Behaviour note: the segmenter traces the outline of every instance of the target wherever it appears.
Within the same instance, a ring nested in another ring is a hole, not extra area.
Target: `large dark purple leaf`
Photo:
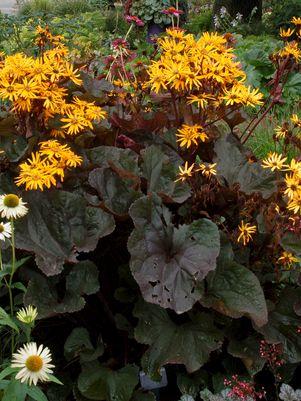
[[[170,308],[178,313],[182,313],[191,309],[195,302],[201,298],[203,293],[203,280],[210,271],[215,269],[220,246],[218,228],[214,223],[206,219],[198,220],[189,225],[174,226],[171,220],[171,215],[158,196],[146,196],[136,201],[129,210],[135,226],[128,242],[128,248],[131,255],[130,267],[134,277],[140,287],[143,296],[146,301],[157,304],[165,308]]]
[[[110,234],[114,230],[115,226],[113,217],[102,210],[87,206],[85,199],[76,193],[72,193],[56,190],[51,191],[42,193],[37,191],[27,193],[24,199],[28,204],[29,211],[28,215],[18,221],[16,233],[17,243],[17,247],[35,253],[37,263],[40,269],[48,276],[58,274],[62,271],[64,262],[69,261],[76,262],[77,251],[90,251],[96,248],[97,243],[100,238]]]
[[[224,177],[228,185],[232,186],[233,184],[238,183],[242,192],[249,194],[259,192],[265,198],[269,198],[277,189],[276,180],[276,176],[271,172],[262,168],[260,162],[250,162],[247,156],[237,140],[233,136],[229,135],[227,136],[223,136],[216,141],[214,148],[216,155],[214,160],[217,164],[217,169],[219,174]]]
[[[207,288],[206,295],[201,301],[205,306],[213,308],[226,315],[234,318],[238,318],[243,316],[247,316],[253,320],[258,326],[262,326],[267,323],[267,306],[263,291],[259,281],[255,274],[249,269],[233,260],[232,249],[228,241],[222,246],[220,255],[218,259],[216,270],[208,275],[207,280]]]
[[[148,193],[152,193],[156,192],[166,200],[182,203],[183,202],[190,197],[190,187],[185,183],[175,182],[178,171],[178,167],[177,163],[173,163],[167,155],[163,153],[159,146],[151,145],[146,148],[142,153],[143,161],[142,167],[143,175],[147,180],[147,187]]]

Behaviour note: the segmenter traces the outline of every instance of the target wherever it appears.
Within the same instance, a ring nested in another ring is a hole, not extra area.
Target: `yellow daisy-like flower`
[[[287,29],[287,30],[283,28],[280,28],[280,35],[283,39],[287,39],[292,36],[295,30],[290,28]]]
[[[299,62],[301,58],[301,51],[299,47],[298,48],[298,43],[294,42],[290,42],[286,44],[286,45],[283,49],[279,51],[279,55],[282,57],[286,57],[290,56],[294,58],[296,62]]]
[[[87,126],[91,128],[93,128],[91,122],[82,116],[70,113],[67,113],[67,117],[61,119],[62,122],[66,124],[61,127],[67,130],[67,134],[70,135],[75,135],[86,128]]]
[[[196,103],[201,109],[204,109],[208,103],[209,100],[213,100],[215,99],[213,96],[205,94],[206,93],[201,93],[198,95],[193,95],[188,97],[188,104],[192,104]]]
[[[278,259],[277,262],[282,265],[289,269],[291,268],[293,264],[298,262],[298,260],[291,252],[283,251],[281,255]]]
[[[286,188],[284,192],[284,194],[288,196],[288,198],[293,199],[297,192],[301,192],[300,178],[296,175],[294,174],[290,174],[292,175],[286,175],[285,180]]]
[[[25,77],[24,77],[22,81],[22,83],[19,83],[15,84],[16,91],[16,95],[21,97],[24,99],[34,99],[38,97],[39,89],[39,83],[33,78],[29,80]]]
[[[198,168],[197,171],[201,171],[202,175],[206,176],[205,177],[209,178],[213,175],[215,175],[217,174],[216,167],[216,163],[209,164],[207,163],[201,163]]]
[[[194,165],[193,163],[191,166],[188,166],[188,162],[185,162],[184,167],[179,166],[179,171],[180,171],[178,175],[179,177],[175,182],[181,181],[182,182],[186,181],[189,177],[193,177],[192,176]]]
[[[294,25],[299,26],[301,26],[301,17],[293,17],[291,21]]]
[[[242,242],[245,247],[252,239],[253,239],[252,234],[255,234],[257,230],[256,226],[254,224],[253,226],[249,223],[244,223],[244,221],[241,221],[240,225],[238,227],[239,233],[240,233],[238,237],[237,242]]]
[[[11,367],[20,369],[16,375],[16,380],[19,380],[23,383],[27,383],[30,385],[37,385],[38,381],[45,382],[49,381],[49,374],[52,374],[53,372],[54,365],[51,364],[52,359],[50,351],[48,348],[41,345],[38,347],[36,343],[33,342],[26,344],[22,347],[15,353],[13,355]]]
[[[290,163],[291,164],[285,165],[285,171],[289,171],[299,176],[300,179],[301,177],[301,161],[297,161],[293,158]]]
[[[292,123],[297,127],[300,127],[301,129],[301,118],[299,118],[297,114],[293,114],[290,119],[291,119]]]
[[[299,192],[294,193],[294,195],[292,199],[290,201],[287,206],[287,209],[291,211],[295,214],[301,214],[301,191],[297,191]]]
[[[282,157],[282,154],[278,154],[275,152],[273,152],[268,155],[268,158],[263,160],[262,165],[263,168],[269,168],[273,171],[278,170],[282,170],[285,164],[287,158],[286,157]]]
[[[208,138],[207,134],[203,131],[202,132],[202,127],[199,125],[189,125],[183,124],[181,129],[178,130],[179,133],[177,134],[178,140],[177,140],[180,144],[181,147],[185,147],[189,148],[192,144],[197,145],[199,140],[203,142]]]
[[[285,128],[280,126],[277,126],[274,130],[276,134],[275,135],[277,139],[282,139],[286,138],[289,132],[288,129]]]
[[[26,324],[30,324],[34,322],[36,319],[38,315],[37,308],[31,305],[28,306],[19,310],[16,315],[17,319],[22,322]]]

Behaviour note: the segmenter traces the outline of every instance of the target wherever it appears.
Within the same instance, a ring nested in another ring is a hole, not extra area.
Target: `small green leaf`
[[[19,289],[21,291],[25,293],[26,293],[27,290],[23,283],[20,282],[16,282],[12,284],[11,288]]]
[[[0,380],[1,380],[14,373],[18,372],[20,370],[17,368],[13,368],[9,366],[7,367],[3,370],[0,373]]]
[[[11,380],[9,384],[4,391],[4,393],[1,401],[25,401],[26,395],[27,385],[23,384],[19,381],[15,380]]]
[[[47,374],[49,381],[60,385],[63,385],[63,383],[57,378],[53,375],[49,374]]]
[[[0,307],[0,325],[7,326],[11,327],[13,329],[17,332],[19,332],[19,330],[17,326],[12,319],[6,312],[3,308]]]
[[[48,399],[46,396],[39,387],[33,386],[27,386],[26,393],[27,391],[28,396],[30,396],[33,400],[38,401],[48,401]]]

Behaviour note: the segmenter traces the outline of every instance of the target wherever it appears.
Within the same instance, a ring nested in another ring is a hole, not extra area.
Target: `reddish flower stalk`
[[[256,399],[262,399],[266,396],[264,391],[256,391],[253,383],[247,382],[239,379],[237,375],[233,375],[231,379],[232,380],[225,379],[224,381],[224,385],[228,387],[230,387],[230,392],[228,394],[229,397],[233,398],[238,400],[247,401],[251,399],[255,400]]]
[[[269,344],[267,341],[263,340],[260,342],[260,346],[259,351],[261,357],[265,360],[275,377],[276,381],[282,380],[281,379],[281,377],[277,371],[279,367],[281,367],[284,363],[284,361],[282,357],[283,353],[282,345],[280,344]]]

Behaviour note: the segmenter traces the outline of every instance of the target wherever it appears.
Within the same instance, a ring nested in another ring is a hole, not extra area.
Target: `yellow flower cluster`
[[[284,183],[285,184],[284,195],[287,202],[287,209],[295,214],[301,214],[301,161],[297,161],[293,158],[289,164],[285,164],[286,162],[286,157],[282,157],[282,155],[275,152],[272,152],[262,163],[262,167],[271,169],[273,171],[277,170],[287,172],[285,176]]]
[[[63,49],[64,48],[66,49],[63,43],[64,37],[60,35],[53,35],[50,31],[48,25],[44,28],[40,26],[39,25],[36,29],[36,37],[37,35],[35,42],[38,47],[42,50],[48,45],[54,47]]]
[[[294,29],[288,28],[289,29],[280,28],[280,35],[285,42],[285,47],[278,52],[274,54],[274,58],[286,59],[287,58],[293,58],[295,62],[300,62],[301,58],[301,50],[299,42],[301,38],[301,17],[293,17],[291,22],[294,26]],[[295,34],[296,40],[293,38]]]
[[[78,86],[82,83],[78,70],[73,68],[72,64],[67,60],[68,52],[67,48],[61,43],[61,37],[51,35],[48,31],[44,32],[42,28],[37,29],[42,32],[40,36],[48,38],[47,40],[51,40],[51,44],[57,46],[44,51],[41,56],[37,58],[29,57],[21,53],[5,57],[0,63],[0,99],[6,100],[12,103],[14,111],[19,114],[26,113],[38,114],[38,119],[43,121],[46,127],[49,119],[59,115],[62,126],[61,128],[62,134],[74,135],[87,128],[93,128],[92,121],[99,120],[105,118],[106,114],[102,109],[94,104],[76,98],[70,103],[67,102],[68,91],[63,85],[70,80]]]
[[[244,85],[246,77],[239,62],[235,61],[233,49],[229,47],[226,38],[216,33],[204,33],[198,40],[191,34],[186,34],[178,29],[167,29],[167,36],[159,40],[159,45],[162,51],[160,58],[152,63],[148,70],[149,78],[148,84],[155,93],[166,90],[188,97],[189,103],[195,103],[201,108],[207,111],[210,106],[213,111],[223,105],[243,105],[254,106],[261,104],[262,94]]]
[[[45,51],[42,58],[37,58],[29,57],[21,53],[8,56],[0,63],[0,98],[4,100],[9,100],[13,105],[13,110],[19,113],[24,112],[33,112],[43,110],[45,122],[56,114],[61,114],[62,110],[66,104],[67,90],[60,85],[68,80],[72,80],[77,85],[81,84],[78,71],[73,69],[72,65],[66,60],[64,56],[59,55],[56,49]]]
[[[66,144],[64,145],[60,144],[56,139],[39,143],[39,151],[32,154],[30,159],[20,165],[20,173],[16,180],[16,184],[19,186],[25,184],[26,190],[35,190],[39,189],[43,191],[45,187],[49,189],[52,185],[56,185],[58,177],[62,181],[64,180],[65,170],[69,167],[78,167],[82,162],[82,158],[74,153]]]

